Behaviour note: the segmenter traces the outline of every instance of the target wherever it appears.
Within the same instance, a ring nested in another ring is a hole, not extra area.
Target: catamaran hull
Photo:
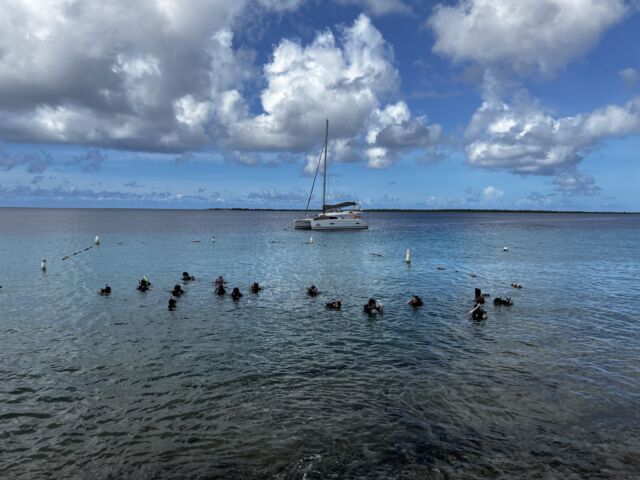
[[[313,219],[298,219],[294,221],[294,228],[297,229],[303,229],[308,230],[312,229],[311,223]]]
[[[312,220],[311,225],[311,230],[352,230],[367,229],[368,227],[367,223],[360,219],[326,219],[324,220]]]

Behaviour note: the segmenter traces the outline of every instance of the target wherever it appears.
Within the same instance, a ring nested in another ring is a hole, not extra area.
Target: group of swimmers
[[[371,297],[363,307],[364,312],[372,315],[383,312],[385,306],[378,300]],[[341,299],[335,299],[325,303],[326,309],[336,310],[340,310],[342,305]],[[423,306],[423,301],[419,296],[415,295],[406,303],[415,308]],[[307,294],[312,297],[318,296],[320,292],[316,286],[312,284],[311,286],[307,288]]]
[[[222,276],[218,276],[214,281],[214,293],[220,296],[226,295],[227,291],[225,287],[226,282]],[[185,291],[178,285],[176,285],[172,293],[172,297],[169,301],[169,310],[175,310],[176,306],[176,302],[173,296],[180,297]],[[234,301],[238,301],[243,295],[238,287],[234,287],[231,292],[230,296]],[[256,295],[262,288],[257,281],[250,286],[250,291]],[[182,279],[185,283],[196,279],[187,272],[183,272]]]
[[[477,321],[482,320],[487,318],[487,314],[482,307],[488,294],[483,294],[480,288],[475,288],[474,308],[469,313],[469,317]],[[374,315],[379,313],[383,313],[384,305],[378,300],[371,297],[363,307],[364,312],[370,315]],[[177,308],[177,301],[186,291],[177,283],[171,292],[171,296],[168,302],[168,308],[171,312]],[[220,296],[226,295],[227,291],[225,287],[226,282],[222,276],[218,276],[214,281],[214,293]],[[514,301],[509,297],[497,297],[493,300],[494,306],[512,306]],[[333,299],[325,304],[327,309],[336,310],[340,310],[342,306],[341,299]],[[137,290],[145,292],[150,288],[151,284],[145,275],[138,283]],[[421,307],[425,304],[419,296],[415,295],[410,298],[407,304],[415,308]],[[320,292],[318,288],[313,284],[305,290],[310,297],[318,296]],[[243,295],[238,287],[234,287],[230,295],[234,301],[238,301]],[[250,292],[254,294],[259,293],[262,289],[258,282],[254,282],[250,287]],[[182,273],[182,282],[188,282],[195,280],[195,277],[190,275],[186,271]],[[101,289],[99,294],[103,296],[109,296],[111,293],[111,288],[107,283],[106,287]],[[522,285],[515,283],[511,283],[512,288],[522,288]]]
[[[482,306],[485,302],[485,297],[489,296],[487,293],[483,294],[479,288],[475,288],[474,308],[469,313],[470,318],[477,321],[484,320],[488,317]],[[501,298],[503,297],[496,297],[493,301],[494,306],[513,306],[513,300],[509,297]],[[522,285],[517,283],[513,283],[510,285],[514,288],[522,288]]]
[[[363,311],[371,315],[384,312],[384,305],[378,300],[371,297],[363,307]],[[177,283],[171,292],[171,296],[168,302],[168,310],[173,311],[177,308],[177,301],[186,291]],[[214,293],[220,296],[224,296],[227,291],[225,287],[226,282],[222,276],[218,276],[214,281]],[[146,276],[140,279],[136,289],[142,293],[148,291],[151,286],[151,283]],[[326,308],[333,310],[341,310],[342,302],[340,299],[335,299],[326,303]],[[423,306],[423,300],[415,294],[407,303],[415,308]],[[243,295],[238,287],[234,287],[230,296],[234,301],[238,301]],[[253,282],[250,287],[250,293],[257,294],[263,289],[258,282]],[[319,295],[320,291],[315,285],[311,285],[307,290],[307,294],[312,297]],[[182,281],[187,282],[194,281],[195,277],[186,272],[182,272]],[[109,296],[111,293],[111,288],[107,283],[106,287],[101,289],[99,294],[103,296]]]

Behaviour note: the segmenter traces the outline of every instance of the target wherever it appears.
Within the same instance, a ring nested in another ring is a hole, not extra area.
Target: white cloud
[[[504,195],[504,191],[492,186],[488,186],[483,189],[483,197],[486,202],[495,202],[501,199]]]
[[[359,150],[365,149],[364,155],[373,169],[390,166],[404,150],[436,144],[442,131],[438,125],[429,125],[425,116],[413,117],[404,101],[384,104],[384,100],[398,94],[399,74],[394,65],[393,51],[367,17],[361,14],[352,25],[343,29],[338,39],[329,30],[318,34],[311,44],[305,46],[290,40],[283,40],[276,48],[271,62],[263,67],[266,86],[260,95],[263,114],[252,115],[241,96],[233,90],[225,92],[218,116],[219,123],[226,126],[226,147],[232,150],[250,151],[289,150],[307,150],[322,141],[325,119],[330,118],[331,161],[354,161],[360,158]],[[304,169],[309,173],[314,172],[317,162],[311,154]]]
[[[261,93],[262,115],[248,116],[246,107],[240,102],[234,102],[228,118],[221,118],[222,123],[229,125],[229,147],[250,150],[304,149],[323,138],[324,119],[329,117],[332,138],[347,138],[357,135],[373,110],[378,107],[378,97],[388,95],[396,91],[399,83],[399,76],[393,65],[393,52],[366,16],[360,16],[353,25],[343,31],[342,46],[338,44],[333,34],[328,31],[319,34],[311,44],[305,47],[291,40],[283,40],[276,48],[271,62],[264,67],[264,74],[267,86]]]
[[[549,75],[577,56],[584,54],[599,38],[604,31],[623,17],[627,10],[623,0],[460,0],[453,6],[439,5],[427,23],[436,36],[433,51],[451,58],[456,62],[473,61],[486,67],[503,66],[524,73],[534,69]]]
[[[348,5],[355,5],[359,6],[372,15],[379,16],[390,14],[406,14],[411,12],[411,8],[402,0],[337,0],[337,3]]]
[[[610,105],[585,114],[557,118],[548,113],[536,102],[521,92],[510,104],[486,93],[481,106],[474,114],[465,134],[465,149],[469,163],[477,167],[498,170],[503,170],[522,175],[543,175],[556,176],[555,186],[564,193],[571,191],[587,194],[597,193],[597,188],[592,178],[575,171],[584,157],[601,141],[605,139],[640,133],[640,97],[636,97],[623,105]]]
[[[197,0],[83,1],[43,0],[36,2],[4,2],[0,25],[0,138],[10,141],[78,143],[122,148],[156,150],[181,150],[200,145],[206,140],[202,131],[195,128],[205,113],[194,108],[211,93],[246,80],[248,52],[231,50],[229,32],[250,0],[204,2]],[[175,116],[174,105],[183,107],[179,115]]]
[[[198,102],[193,96],[189,94],[175,101],[174,106],[176,120],[192,128],[202,127],[210,115],[211,105],[209,102]]]
[[[602,189],[596,185],[594,178],[590,175],[583,174],[577,171],[571,171],[569,172],[565,172],[557,176],[554,181],[557,190],[566,195],[598,195]]]
[[[440,126],[428,124],[425,116],[414,117],[400,97],[400,80],[392,49],[366,15],[359,16],[351,25],[339,28],[339,35],[328,30],[319,33],[309,45],[285,38],[276,46],[268,63],[262,67],[264,87],[255,106],[255,92],[247,93],[248,88],[257,84],[261,70],[255,66],[255,53],[234,45],[233,31],[241,25],[243,13],[294,10],[303,0],[219,0],[212,2],[189,0],[91,1],[72,3],[62,0],[44,0],[40,2],[6,2],[0,22],[0,138],[10,142],[61,143],[134,150],[183,152],[207,146],[223,150],[227,158],[247,164],[263,164],[278,151],[308,151],[322,141],[325,118],[331,120],[332,161],[355,161],[366,157],[365,148],[380,153],[369,166],[390,166],[402,152],[435,144],[440,136]],[[366,6],[379,14],[405,10],[405,3],[382,0],[367,0]]]
[[[640,81],[640,72],[633,68],[625,68],[618,72],[620,76],[624,81],[625,85],[628,89],[633,89]]]

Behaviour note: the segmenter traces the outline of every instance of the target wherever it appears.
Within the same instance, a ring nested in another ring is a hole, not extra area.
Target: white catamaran
[[[311,190],[305,211],[305,217],[294,220],[294,227],[298,229],[327,230],[360,229],[368,229],[367,223],[363,220],[361,207],[359,203],[355,202],[343,202],[336,204],[326,204],[327,159],[328,141],[328,128],[329,122],[327,119],[326,124],[324,146],[320,156],[314,177]],[[322,208],[322,212],[312,216],[308,216],[309,205],[311,200],[318,172],[322,159],[324,153],[324,160]]]

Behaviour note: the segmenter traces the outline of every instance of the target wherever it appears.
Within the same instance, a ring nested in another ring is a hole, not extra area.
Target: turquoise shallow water
[[[640,471],[640,216],[540,214],[368,214],[371,230],[360,232],[308,232],[291,230],[292,212],[0,209],[0,470],[6,478],[552,478],[636,478]],[[468,320],[474,288],[515,299],[512,308],[487,305],[488,319],[480,323]],[[195,276],[174,312],[167,311],[168,293],[185,269]],[[245,294],[239,302],[213,296],[211,281],[220,274]],[[361,306],[372,295],[385,302],[385,315],[369,318]],[[405,303],[414,292],[425,300],[425,307],[413,311]],[[144,295],[134,288],[144,274],[154,286]],[[324,302],[341,297],[343,311],[327,311]],[[319,298],[307,298],[304,288],[314,282],[321,291]],[[96,293],[107,281],[114,291],[108,299]],[[253,280],[265,285],[258,296],[247,292]],[[404,265],[405,248],[412,249],[411,267]],[[89,246],[93,248],[62,261],[63,257]],[[42,256],[47,257],[47,273],[39,271]],[[523,284],[521,291],[510,288],[512,281]],[[93,245],[94,235],[101,235],[102,245]]]

